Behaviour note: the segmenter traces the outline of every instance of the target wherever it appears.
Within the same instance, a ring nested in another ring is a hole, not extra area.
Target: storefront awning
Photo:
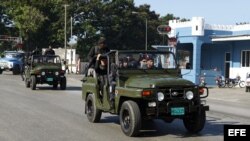
[[[248,35],[229,35],[231,36],[227,35],[223,35],[219,36],[220,35],[215,36],[211,36],[211,41],[215,42],[220,41],[237,41],[246,40],[250,40],[250,34],[246,34]]]

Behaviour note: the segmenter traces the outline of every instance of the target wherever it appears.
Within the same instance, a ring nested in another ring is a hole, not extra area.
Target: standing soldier
[[[46,49],[44,54],[47,55],[55,55],[55,53],[51,46],[50,45],[48,49]]]
[[[110,51],[111,50],[107,47],[106,43],[106,39],[104,37],[100,37],[99,42],[98,40],[98,45],[91,48],[91,49],[88,54],[89,66],[89,67],[94,68],[95,61],[94,61],[96,56],[99,54],[104,54]]]

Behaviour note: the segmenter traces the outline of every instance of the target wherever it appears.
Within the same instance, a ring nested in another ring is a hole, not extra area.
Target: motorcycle
[[[239,85],[240,89],[241,88],[245,87],[246,83],[245,85],[245,81],[241,80],[241,78],[242,77],[238,76],[234,79],[230,79],[230,83],[231,81],[232,85],[230,85],[230,88],[234,87],[238,85]]]
[[[235,79],[226,78],[224,81],[222,78],[222,76],[218,76],[217,78],[216,76],[216,83],[219,88],[223,88],[227,86],[227,87],[231,88],[237,86],[238,84],[240,88],[246,87],[245,86],[245,81],[240,80],[240,77],[236,77]]]
[[[222,76],[217,76],[215,80],[216,80],[216,83],[219,88],[224,88],[226,86],[226,82],[227,81],[223,80]],[[227,82],[228,84],[228,81]]]
[[[207,83],[205,81],[205,76],[200,76],[200,84],[198,85],[203,86],[205,87]],[[205,74],[204,73],[204,75],[205,75]]]

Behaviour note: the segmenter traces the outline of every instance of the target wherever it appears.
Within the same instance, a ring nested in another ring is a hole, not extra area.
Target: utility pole
[[[64,26],[65,38],[64,36],[65,40],[64,44],[65,52],[65,56],[64,57],[66,58],[64,58],[66,62],[67,54],[67,38],[66,34],[67,30],[67,26],[66,23],[67,25],[66,19],[67,21],[67,6],[70,6],[66,4],[64,4],[65,12],[65,28]],[[65,67],[66,67],[66,66],[65,65]]]
[[[72,66],[73,55],[72,46],[71,44],[71,52],[70,50],[71,55],[70,60],[71,58],[71,73],[73,73],[72,68],[73,64]],[[73,20],[72,15],[70,20],[71,28],[71,37],[70,37],[72,41],[72,24]]]

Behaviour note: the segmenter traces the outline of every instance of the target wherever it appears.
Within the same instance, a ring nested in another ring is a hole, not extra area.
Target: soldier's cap
[[[100,37],[99,42],[98,40],[98,44],[105,44],[106,43],[106,39],[104,37]]]

